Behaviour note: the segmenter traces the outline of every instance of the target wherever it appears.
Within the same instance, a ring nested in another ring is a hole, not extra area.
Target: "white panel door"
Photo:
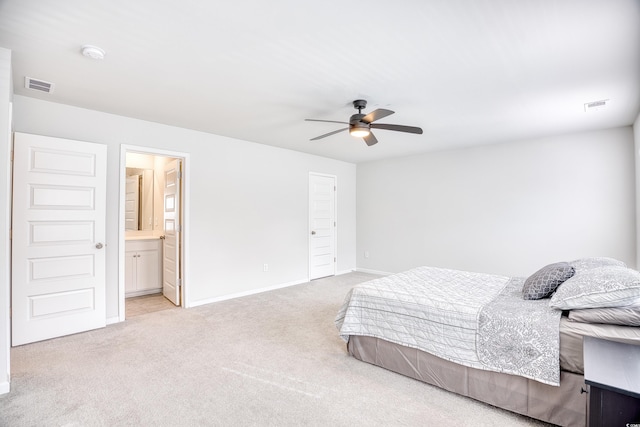
[[[19,345],[97,328],[104,327],[106,322],[105,291],[105,247],[106,163],[107,146],[103,145],[35,135],[16,133],[14,139],[13,229],[12,250],[12,345]]]
[[[135,175],[126,177],[125,204],[125,230],[139,230],[139,204],[140,176],[138,175]]]
[[[180,305],[181,301],[180,294],[180,223],[180,210],[181,164],[180,160],[176,159],[170,162],[165,166],[164,175],[165,175],[164,198],[163,204],[164,208],[164,234],[163,257],[163,295],[176,305]]]
[[[332,176],[309,174],[309,231],[310,235],[309,242],[309,272],[310,280],[328,276],[335,275],[336,255],[335,251],[336,229],[335,204],[336,190],[336,178]]]

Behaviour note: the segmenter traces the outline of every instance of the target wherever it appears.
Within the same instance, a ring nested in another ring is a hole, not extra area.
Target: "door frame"
[[[186,308],[191,306],[188,294],[187,278],[189,271],[189,226],[188,228],[190,194],[189,163],[189,153],[165,150],[148,147],[121,144],[120,153],[119,184],[120,182],[119,195],[118,247],[118,313],[119,321],[124,321],[126,317],[125,312],[125,206],[126,184],[126,153],[134,153],[175,158],[181,160],[182,166],[182,180],[181,226],[182,232],[180,238],[182,248],[181,252],[182,260],[182,275],[181,279],[182,289],[181,307]]]
[[[333,215],[336,225],[334,228],[334,254],[335,258],[333,276],[337,274],[338,270],[337,266],[338,254],[338,231],[339,227],[338,214],[338,179],[337,175],[310,171],[308,175],[307,184],[307,188],[309,188],[309,184],[312,176],[317,176],[333,178],[335,187],[335,190],[333,194],[334,200],[334,210]],[[308,198],[307,203],[308,208],[307,217],[307,226],[308,228],[307,233],[308,241],[307,245],[308,257],[307,255],[308,262],[307,277],[308,281],[311,281],[311,226],[310,228],[311,220],[311,214],[310,205],[311,195],[309,191],[307,198]]]

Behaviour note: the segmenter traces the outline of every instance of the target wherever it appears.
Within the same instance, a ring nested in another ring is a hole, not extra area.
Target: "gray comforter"
[[[372,336],[427,352],[444,359],[470,367],[518,375],[551,385],[559,385],[559,324],[561,312],[548,308],[548,301],[525,301],[521,296],[522,280],[503,276],[430,267],[420,267],[409,271],[377,279],[355,286],[349,293],[335,320],[341,336],[347,342],[350,335]]]

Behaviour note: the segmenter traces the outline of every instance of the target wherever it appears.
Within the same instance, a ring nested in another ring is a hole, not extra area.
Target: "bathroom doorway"
[[[186,273],[186,222],[188,210],[188,182],[186,170],[189,154],[136,146],[122,145],[120,170],[119,273],[119,320],[123,321],[128,317],[154,311],[187,306]]]

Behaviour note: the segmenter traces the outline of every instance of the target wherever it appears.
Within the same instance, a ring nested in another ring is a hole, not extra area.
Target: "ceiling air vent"
[[[29,89],[37,90],[46,93],[51,93],[53,90],[54,84],[46,81],[35,79],[29,77],[25,77],[25,87]]]
[[[608,105],[610,101],[609,99],[595,101],[587,103],[584,104],[584,108],[585,112],[602,110],[603,109]]]

